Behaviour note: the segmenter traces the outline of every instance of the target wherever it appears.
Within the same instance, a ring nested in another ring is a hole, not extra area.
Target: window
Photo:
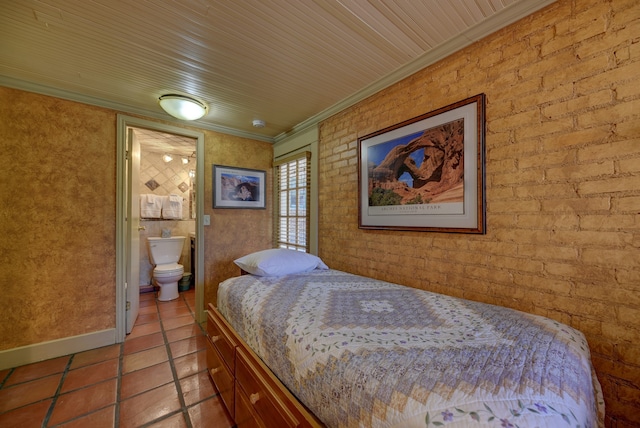
[[[275,174],[277,201],[274,230],[275,241],[274,246],[278,248],[285,248],[309,252],[309,215],[308,211],[310,187],[310,152],[305,152],[299,155],[275,163]]]

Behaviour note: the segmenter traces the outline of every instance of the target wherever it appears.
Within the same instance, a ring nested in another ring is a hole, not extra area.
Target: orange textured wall
[[[115,277],[116,115],[108,110],[30,93],[0,87],[0,263],[3,280],[0,295],[0,350],[98,331],[115,327]]]
[[[580,329],[587,337],[592,350],[593,361],[604,390],[608,426],[623,427],[640,426],[640,158],[640,3],[634,0],[597,1],[561,0],[384,90],[324,121],[320,126],[320,187],[319,254],[330,267],[460,297],[497,304],[553,318]],[[357,138],[477,94],[486,93],[486,165],[487,235],[362,230],[358,228]]]
[[[8,88],[0,87],[0,234],[0,269],[2,276],[0,287],[0,351],[62,338],[115,328],[116,254],[116,111]],[[272,144],[201,130],[205,135],[205,214],[211,215],[211,226],[205,227],[205,304],[214,300],[218,282],[239,273],[232,260],[247,252],[271,247],[271,200],[267,198],[268,208],[263,210],[212,210],[211,164],[216,164],[266,170],[269,196],[271,191]]]
[[[211,215],[211,226],[205,226],[205,288],[204,299],[205,305],[210,302],[217,303],[217,294],[218,284],[225,279],[241,274],[239,269],[232,261],[250,252],[272,248],[272,179],[273,147],[271,143],[255,141],[233,136],[205,131],[205,214]],[[266,209],[213,209],[212,176],[212,168],[213,164],[235,167],[253,169],[266,171]]]

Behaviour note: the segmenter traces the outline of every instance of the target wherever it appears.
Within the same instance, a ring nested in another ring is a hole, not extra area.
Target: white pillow
[[[235,264],[248,273],[259,276],[281,276],[291,274],[311,271],[317,268],[322,269],[328,269],[328,266],[317,256],[307,253],[299,251],[287,249],[269,249],[253,253],[234,260]]]

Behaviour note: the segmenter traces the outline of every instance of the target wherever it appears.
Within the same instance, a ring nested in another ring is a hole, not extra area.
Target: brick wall
[[[334,268],[456,296],[505,306],[557,319],[585,332],[591,347],[594,365],[603,388],[607,410],[607,427],[640,426],[640,3],[636,0],[562,0],[496,33],[345,110],[320,124],[319,187],[319,255]],[[486,167],[487,235],[358,230],[357,138],[364,135],[477,94],[486,93]]]

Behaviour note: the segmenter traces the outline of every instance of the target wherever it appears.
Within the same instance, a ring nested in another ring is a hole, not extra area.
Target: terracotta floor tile
[[[158,313],[157,308],[154,303],[154,305],[142,306],[139,309],[139,316],[145,314],[157,314]]]
[[[23,383],[0,390],[0,414],[10,410],[48,398],[53,397],[60,383],[62,377],[62,373],[46,377]]]
[[[160,317],[164,320],[166,320],[170,318],[174,318],[183,316],[187,315],[191,315],[191,311],[189,307],[185,305],[185,306],[174,308],[176,309],[171,309],[161,310],[160,313]]]
[[[168,360],[168,355],[165,346],[159,346],[154,348],[153,348],[136,353],[124,356],[122,373],[129,373],[137,370],[155,365]]]
[[[159,332],[161,331],[161,327],[159,322],[150,322],[150,323],[138,325],[135,325],[131,332],[127,337],[130,338],[138,337],[150,334]]]
[[[53,411],[49,420],[49,425],[56,425],[63,422],[69,421],[78,417],[95,411],[101,409],[110,405],[115,404],[117,396],[116,392],[117,388],[117,379],[114,379],[103,382],[59,396],[54,406]]]
[[[139,298],[140,302],[146,301],[150,301],[155,303],[155,293],[141,293]]]
[[[133,427],[137,427],[147,423],[178,410],[181,408],[175,384],[173,382],[168,384],[125,400],[120,405],[120,428]]]
[[[187,428],[187,424],[185,420],[185,415],[181,412],[180,412],[147,426],[147,428]],[[211,421],[210,425],[212,428],[217,426],[215,421]],[[193,428],[198,428],[197,426]]]
[[[176,370],[178,378],[181,379],[188,376],[193,375],[207,369],[206,362],[206,350],[195,352],[178,358],[174,358],[174,366]]]
[[[180,298],[165,302],[161,301],[157,301],[157,305],[159,310],[162,311],[167,309],[181,307],[186,306],[186,305],[183,298],[179,297]]]
[[[186,308],[187,306],[187,302],[181,297],[175,300],[171,300],[170,302],[158,302],[158,309],[161,312],[168,309],[182,308]]]
[[[169,330],[184,326],[194,324],[195,320],[191,314],[186,316],[182,316],[165,320],[163,318],[162,324],[165,331]]]
[[[66,375],[60,393],[66,393],[86,386],[104,381],[118,376],[119,359],[113,359],[99,363],[69,371]]]
[[[208,375],[207,371],[203,371],[198,374],[181,379],[180,382],[182,392],[186,406],[190,406],[213,396],[216,394],[211,380]]]
[[[0,384],[1,386],[3,382],[9,373],[10,373],[11,369],[3,369],[5,370],[0,370]]]
[[[155,388],[173,381],[173,374],[168,361],[147,368],[141,369],[131,373],[126,374],[122,376],[120,394],[123,400],[138,394]]]
[[[180,357],[206,348],[206,342],[207,340],[205,336],[201,335],[200,336],[196,336],[170,343],[170,347],[173,359],[174,358]]]
[[[115,427],[115,412],[116,406],[113,405],[78,418],[58,426],[57,428],[84,428],[88,427],[95,428],[111,428]]]
[[[11,373],[4,386],[5,387],[32,380],[58,373],[62,373],[65,369],[70,359],[70,356],[65,356],[18,367]]]
[[[138,315],[142,313],[143,314],[157,314],[158,312],[158,307],[156,306],[156,302],[152,301],[145,302],[141,301],[139,306],[138,309]]]
[[[121,349],[121,343],[99,348],[79,353],[74,355],[70,368],[74,369],[104,361],[119,358]]]
[[[158,308],[161,317],[163,317],[163,314],[174,314],[178,311],[182,311],[187,310],[188,312],[188,307],[184,301],[173,301],[171,302],[159,302]]]
[[[4,428],[17,428],[40,427],[46,416],[49,408],[53,400],[51,398],[46,400],[42,401],[13,410],[6,413],[0,414],[0,426]]]
[[[139,325],[146,324],[159,321],[159,316],[157,312],[152,313],[144,314],[139,314],[138,317],[135,322],[135,325]]]
[[[148,306],[152,306],[157,309],[156,300],[156,293],[144,293],[144,297],[140,296],[140,306],[141,308],[145,308]]]
[[[50,409],[48,426],[58,428],[104,428],[138,426],[158,428],[228,428],[232,425],[216,393],[206,370],[206,334],[194,320],[195,291],[181,292],[179,298],[170,302],[157,302],[155,293],[140,295],[141,309],[134,330],[123,343],[113,345],[12,369],[0,370],[0,428],[18,428],[41,427]],[[176,375],[179,379],[179,389],[175,382],[164,339],[169,343]],[[52,399],[58,389],[60,395]],[[182,399],[178,395],[178,390],[182,392]]]
[[[164,338],[161,332],[157,332],[152,334],[138,337],[131,338],[127,338],[124,343],[123,354],[127,355],[131,354],[156,347],[164,344]]]
[[[215,428],[230,428],[234,426],[234,424],[229,417],[218,395],[216,396],[189,408],[188,411],[190,418],[193,427],[203,427],[212,426],[212,421],[215,421]]]
[[[166,331],[165,332],[168,342],[173,342],[187,338],[195,336],[204,335],[204,333],[200,327],[197,324],[193,323],[192,324],[183,326],[178,328]]]

